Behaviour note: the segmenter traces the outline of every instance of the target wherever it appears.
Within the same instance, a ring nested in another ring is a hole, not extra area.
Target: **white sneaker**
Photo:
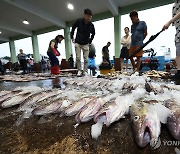
[[[77,76],[77,77],[81,77],[82,75],[82,71],[78,71]]]

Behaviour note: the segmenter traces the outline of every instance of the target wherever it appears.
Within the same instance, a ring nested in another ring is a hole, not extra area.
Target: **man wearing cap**
[[[72,41],[75,43],[76,61],[78,72],[77,76],[87,75],[87,74],[88,68],[87,70],[88,64],[89,46],[92,42],[93,39],[95,35],[95,30],[94,26],[91,21],[92,17],[92,13],[91,10],[87,9],[85,9],[84,12],[84,18],[78,19],[76,21],[72,27],[71,34],[70,33]],[[84,64],[84,68],[83,73],[82,75],[81,60],[81,48],[83,52]],[[77,32],[75,40],[74,39],[74,32],[77,27]]]
[[[64,38],[64,36],[60,35],[58,35],[54,38],[56,39],[51,40],[49,44],[49,49],[48,47],[47,55],[49,56],[51,67],[51,74],[56,74],[54,75],[60,74],[59,65],[59,61],[56,56],[60,56],[60,52],[57,50],[58,46],[58,43],[62,43],[61,42]]]
[[[138,17],[138,13],[136,11],[132,11],[130,14],[131,22],[132,20],[131,33],[132,33],[131,38],[131,46],[129,50],[129,56],[131,56],[139,47],[143,45],[143,40],[146,38],[147,34],[147,26],[145,22],[144,21],[140,21]],[[143,51],[142,50],[133,57],[136,57],[137,58],[137,62],[135,65],[135,62],[132,56],[130,59],[134,70],[135,71],[139,71],[140,66],[141,62],[141,61],[140,57],[141,58],[143,54]]]

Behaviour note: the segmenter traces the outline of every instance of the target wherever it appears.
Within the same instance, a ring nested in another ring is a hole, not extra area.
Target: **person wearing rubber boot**
[[[130,14],[131,22],[132,20],[131,33],[132,33],[131,38],[131,46],[129,50],[129,56],[131,56],[139,47],[143,45],[143,40],[146,38],[147,34],[147,26],[145,22],[144,21],[140,21],[138,17],[138,13],[136,11],[132,11]],[[133,70],[139,72],[141,62],[141,58],[143,54],[143,50],[140,51],[140,52],[135,55],[136,59],[137,57],[137,62],[135,65],[134,57],[132,57],[130,58],[132,66],[133,66]]]
[[[77,65],[78,72],[77,76],[87,75],[88,73],[88,60],[89,50],[89,46],[94,38],[95,34],[95,29],[93,23],[91,21],[92,17],[92,13],[91,10],[87,9],[85,9],[84,12],[84,18],[78,19],[76,21],[72,27],[71,34],[70,32],[71,38],[73,43],[75,43],[76,61],[76,65]],[[83,73],[82,75],[81,60],[81,49],[83,52],[84,64],[84,68]],[[75,40],[74,39],[74,32],[77,27],[77,32]]]
[[[55,38],[56,39],[51,40],[49,44],[49,49],[48,47],[47,55],[49,56],[51,67],[51,74],[58,75],[56,74],[60,74],[59,64],[59,60],[58,60],[57,56],[60,56],[60,52],[57,50],[58,46],[58,43],[62,43],[61,42],[64,38],[65,37],[61,35],[57,35]]]
[[[175,26],[176,30],[175,40],[176,52],[176,59],[177,69],[177,73],[173,76],[171,76],[171,79],[174,80],[180,79],[180,0],[175,0],[175,3],[173,7],[173,18],[166,23],[163,27],[163,30],[168,29],[171,24],[174,26]]]

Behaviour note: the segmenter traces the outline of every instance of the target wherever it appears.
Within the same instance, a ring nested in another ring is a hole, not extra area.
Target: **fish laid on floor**
[[[8,93],[0,97],[0,105],[5,101],[18,94],[20,92],[11,92],[9,93]]]
[[[137,102],[133,104],[130,109],[130,113],[131,117],[132,127],[134,134],[135,140],[136,142],[139,147],[144,147],[152,141],[157,139],[158,138],[160,134],[160,130],[161,126],[159,117],[156,112],[149,108],[149,105],[145,103],[141,102]]]
[[[58,98],[54,100],[52,100],[50,104],[46,106],[42,106],[34,109],[32,112],[33,115],[43,115],[55,113],[59,113],[63,111],[66,107],[68,107],[71,103],[70,101],[65,99],[64,101],[63,98],[59,97],[61,98]]]
[[[77,123],[90,121],[99,110],[104,104],[112,99],[116,98],[119,94],[117,93],[113,93],[115,94],[110,94],[101,98],[102,97],[100,97],[93,99],[79,111],[75,118],[75,119]]]
[[[48,95],[49,97],[52,93],[52,90],[44,90],[44,91],[37,93],[33,95],[32,95],[26,99],[23,103],[20,104],[19,111],[24,111],[28,108],[32,106],[32,104],[36,103],[39,99],[43,98]]]
[[[169,116],[167,120],[167,126],[169,131],[172,136],[173,137],[178,140],[180,141],[180,104],[179,104],[176,102],[171,100],[167,100],[165,104],[165,106],[171,110],[171,114]]]
[[[109,104],[108,104],[99,110],[99,111],[94,117],[94,121],[97,122],[101,122],[107,126],[107,127],[111,125],[113,122],[117,121],[122,118],[127,114],[129,113],[129,107],[137,100],[145,96],[143,95],[147,92],[142,88],[137,88],[137,89],[132,91],[132,93],[119,96],[113,101]]]
[[[13,96],[5,101],[0,105],[4,108],[6,108],[13,107],[13,106],[21,104],[24,100],[25,100],[31,95],[33,95],[29,92],[21,94],[20,94]]]
[[[105,103],[105,101],[101,98],[96,98],[92,100],[88,103],[88,104],[83,107],[76,116],[75,119],[77,123],[90,121],[93,117],[98,111]]]
[[[13,106],[18,105],[24,102],[28,97],[33,96],[36,94],[40,93],[43,89],[42,89],[39,87],[29,86],[31,87],[19,87],[14,89],[11,93],[6,95],[6,99],[2,101],[1,99],[2,103],[1,106],[4,108],[12,107]],[[35,89],[32,89],[33,88]]]
[[[95,99],[95,97],[93,96],[88,96],[90,97],[85,97],[75,102],[67,108],[64,112],[65,116],[71,116],[75,115],[87,104],[93,99]]]

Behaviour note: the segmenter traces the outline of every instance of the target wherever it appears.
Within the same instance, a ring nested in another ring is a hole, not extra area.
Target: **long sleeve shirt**
[[[123,46],[124,47],[128,47],[126,48],[130,49],[131,41],[131,37],[132,36],[128,35],[127,39],[126,36],[123,36],[121,39],[121,43]]]
[[[77,28],[77,32],[75,40],[75,43],[77,43],[81,45],[91,44],[92,40],[94,39],[95,33],[95,29],[93,24],[91,23],[93,22],[87,23],[85,23],[84,19],[80,19],[76,20],[76,21],[72,27],[71,34],[70,32],[71,38],[72,40],[73,38],[75,29]]]

